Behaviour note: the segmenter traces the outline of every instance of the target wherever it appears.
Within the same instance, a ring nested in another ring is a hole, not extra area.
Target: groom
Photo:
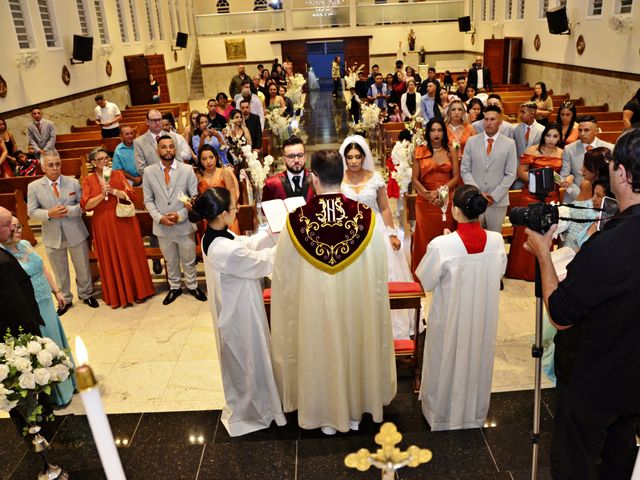
[[[305,169],[306,161],[306,156],[303,141],[299,137],[293,136],[283,142],[283,154],[286,170],[267,179],[264,185],[263,190],[262,201],[277,199],[283,200],[290,197],[297,196],[304,196],[307,202],[311,200],[315,194],[311,184],[311,174]]]

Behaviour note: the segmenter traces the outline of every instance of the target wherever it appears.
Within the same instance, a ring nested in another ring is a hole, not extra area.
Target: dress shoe
[[[92,308],[98,308],[99,306],[98,302],[92,297],[90,297],[88,298],[83,300],[84,303]]]
[[[66,303],[64,307],[61,307],[57,309],[57,315],[60,316],[64,315],[69,309],[70,307],[71,309],[72,303],[70,302],[68,303]]]
[[[187,289],[189,294],[196,298],[197,300],[202,301],[207,301],[207,297],[198,286],[194,289]]]
[[[329,436],[334,435],[337,433],[337,430],[332,427],[326,426],[322,426],[321,429],[322,433]]]
[[[182,294],[182,290],[180,289],[170,289],[169,292],[163,301],[163,305],[168,305],[173,302],[176,298]]]
[[[153,272],[156,274],[161,274],[162,272],[162,265],[160,261],[161,260],[153,260]]]

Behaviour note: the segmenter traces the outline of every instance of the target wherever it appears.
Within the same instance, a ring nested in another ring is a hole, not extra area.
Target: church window
[[[48,0],[38,0],[38,7],[40,15],[46,43],[48,47],[55,47],[59,46],[59,42],[54,20]]]
[[[97,28],[100,39],[101,45],[106,45],[110,43],[108,28],[105,19],[104,6],[102,0],[94,0],[94,4],[96,12],[97,22]]]
[[[219,14],[230,13],[230,6],[228,0],[217,0],[216,7],[217,13]]]
[[[17,41],[20,49],[29,49],[34,48],[33,37],[27,15],[21,0],[8,0],[10,11],[12,16],[12,20],[16,33]]]
[[[129,35],[125,20],[123,11],[124,9],[123,4],[124,0],[117,0],[116,5],[117,15],[120,32],[121,42],[124,43],[129,43]]]

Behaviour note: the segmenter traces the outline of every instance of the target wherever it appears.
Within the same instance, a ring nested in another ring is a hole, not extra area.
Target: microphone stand
[[[532,356],[535,362],[534,399],[533,426],[531,434],[532,452],[531,479],[536,480],[538,471],[539,444],[540,434],[541,401],[542,359],[544,348],[542,344],[543,303],[541,275],[539,263],[536,257],[535,262],[535,288],[536,306],[535,339],[532,348]]]

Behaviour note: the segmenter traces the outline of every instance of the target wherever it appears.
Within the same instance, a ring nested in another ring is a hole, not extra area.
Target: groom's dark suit
[[[262,199],[264,201],[275,199],[279,199],[283,200],[290,197],[296,196],[292,186],[288,178],[286,170],[267,179],[264,185]],[[305,170],[304,173],[304,179],[302,183],[302,191],[301,196],[305,197],[307,202],[316,195],[311,185],[311,176],[309,172]]]

